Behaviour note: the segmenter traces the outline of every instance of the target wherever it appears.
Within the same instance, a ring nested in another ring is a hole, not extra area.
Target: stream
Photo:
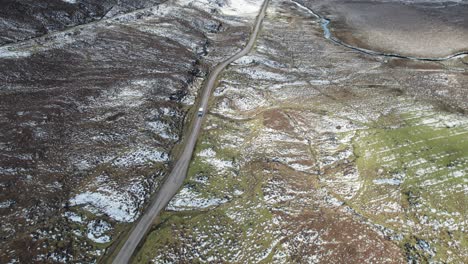
[[[293,0],[288,0],[293,3],[300,8],[311,14],[315,17],[320,20],[320,24],[325,38],[339,45],[368,55],[389,57],[405,59],[424,61],[444,61],[463,57],[468,55],[468,51],[464,51],[453,54],[446,57],[427,58],[421,57],[406,56],[404,55],[393,53],[388,53],[371,50],[366,49],[351,45],[344,42],[333,36],[330,29],[331,20],[328,19],[309,8]]]

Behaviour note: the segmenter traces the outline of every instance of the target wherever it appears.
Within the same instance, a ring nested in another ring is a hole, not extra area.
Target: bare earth
[[[303,1],[320,13],[332,20],[331,26],[334,34],[340,39],[349,44],[363,48],[388,53],[394,53],[409,56],[428,58],[446,57],[452,54],[468,50],[468,3],[458,2],[436,3],[405,1],[345,1],[335,0],[333,1]]]

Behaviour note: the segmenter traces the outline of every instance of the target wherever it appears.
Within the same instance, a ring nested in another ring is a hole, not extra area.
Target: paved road
[[[195,114],[192,129],[187,139],[185,147],[179,159],[175,165],[173,170],[167,178],[143,215],[139,220],[132,230],[127,240],[112,263],[116,264],[125,264],[129,262],[136,248],[148,231],[161,210],[165,208],[168,203],[182,185],[185,179],[189,165],[197,139],[199,135],[204,117],[198,117],[196,112]],[[209,75],[201,99],[200,106],[207,110],[208,101],[216,83],[217,78],[222,71],[232,62],[244,56],[250,52],[254,45],[269,2],[269,0],[265,0],[255,22],[255,26],[251,34],[248,44],[239,52],[223,62],[217,65]]]

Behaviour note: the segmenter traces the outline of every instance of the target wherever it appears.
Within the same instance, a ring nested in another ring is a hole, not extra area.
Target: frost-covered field
[[[273,0],[254,51],[231,66],[220,79],[209,114],[184,186],[171,202],[170,206],[136,258],[136,262],[171,263],[185,262],[278,263],[380,263],[435,262],[462,263],[468,256],[466,249],[466,212],[468,145],[468,119],[464,113],[466,109],[468,79],[459,58],[439,64],[365,56],[337,46],[323,39],[320,23],[303,8],[288,1]]]

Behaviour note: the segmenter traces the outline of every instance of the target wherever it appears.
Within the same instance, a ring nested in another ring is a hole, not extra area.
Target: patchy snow
[[[255,62],[257,57],[252,55],[246,55],[236,60],[231,64],[236,65],[241,65],[246,66]]]
[[[356,167],[352,167],[346,172],[341,171],[337,172],[331,179],[325,179],[324,181],[328,186],[328,187],[333,189],[334,192],[340,195],[344,198],[348,200],[353,198],[354,196],[358,194],[362,187],[363,183],[358,172]]]
[[[66,252],[62,252],[62,254],[54,252],[50,254],[49,258],[55,262],[56,263],[67,263],[68,257],[67,255],[66,257]]]
[[[272,205],[273,205],[293,200],[295,197],[294,195],[290,194],[283,194],[279,191],[274,191],[271,189],[267,187],[265,188],[264,189],[264,199],[267,204]]]
[[[78,194],[70,200],[70,205],[75,206],[84,205],[86,209],[94,213],[102,213],[107,215],[116,221],[123,222],[133,222],[138,216],[138,205],[145,199],[145,193],[143,185],[140,181],[137,180],[123,188],[114,182],[106,182],[106,177],[97,178],[96,185],[100,185],[96,190],[92,191],[91,190]]]
[[[326,196],[325,200],[329,205],[334,206],[340,206],[344,205],[344,202],[332,196]]]
[[[199,91],[201,91],[201,87],[203,83],[204,79],[205,78],[198,77],[193,80],[192,84],[188,86],[188,92],[183,98],[181,102],[182,103],[186,105],[192,106],[195,102],[195,100],[197,96]]]
[[[312,85],[329,85],[331,82],[328,80],[311,80],[308,82]]]
[[[116,89],[106,91],[99,100],[92,97],[88,98],[93,108],[117,108],[120,110],[137,107],[141,105],[145,102],[146,98],[144,95],[143,88],[137,86],[137,84],[134,84],[127,87],[120,87]],[[92,120],[100,121],[108,117],[113,113],[109,112],[101,116],[97,116],[91,119]]]
[[[412,160],[406,165],[411,168],[412,167],[413,167],[423,164],[427,163],[427,160],[423,158],[420,158]],[[394,149],[388,149],[390,150],[385,150],[387,151],[392,150]],[[423,173],[422,171],[421,173]]]
[[[177,42],[183,46],[194,52],[197,51],[197,48],[203,46],[202,38],[201,40],[193,36],[188,35],[180,29],[181,25],[170,23],[158,23],[158,27],[150,26],[140,26],[138,30],[151,33],[161,37],[161,38],[165,38],[170,39]]]
[[[9,47],[0,47],[0,59],[15,59],[19,58],[28,57],[32,54],[31,53],[26,51],[17,51],[9,50]]]
[[[256,68],[254,69],[246,67],[247,68],[242,68],[238,70],[236,70],[240,73],[248,74],[251,79],[260,80],[266,80],[270,81],[285,82],[289,80],[288,76],[285,75],[281,73],[277,73],[269,71],[267,68]]]
[[[307,166],[302,164],[296,163],[292,163],[288,165],[290,166],[290,167],[297,171],[308,172],[315,167],[313,166]]]
[[[73,212],[69,211],[68,211],[63,214],[63,216],[64,216],[74,222],[81,223],[83,223],[83,218],[79,215]]]
[[[233,161],[223,160],[216,158],[216,153],[213,149],[209,148],[203,150],[198,153],[198,156],[204,159],[204,161],[211,165],[215,168],[220,172],[223,172],[228,170],[229,169],[234,167]]]
[[[246,87],[239,91],[239,84],[234,83],[226,84],[226,83],[216,89],[214,93],[215,97],[225,97],[219,101],[216,106],[212,111],[214,113],[220,114],[230,118],[237,119],[244,117],[239,114],[239,110],[248,112],[257,108],[262,107],[266,107],[270,104],[266,98],[264,92],[256,87]]]
[[[459,170],[458,171],[454,171],[452,172],[452,176],[456,178],[463,177],[466,175],[465,172],[466,171]]]
[[[228,161],[219,159],[212,158],[214,159],[207,159],[207,162],[211,165],[215,167],[218,171],[225,171],[230,168],[234,168],[232,167],[234,166],[232,161]]]
[[[237,148],[242,145],[245,141],[245,138],[240,137],[234,134],[221,134],[220,137],[221,144],[226,148]]]
[[[67,257],[67,253],[64,251],[60,252],[62,253],[51,252],[53,253],[43,254],[38,254],[34,259],[33,258],[34,262],[47,263],[67,263],[67,259],[71,258],[69,254]],[[13,263],[15,262],[11,262],[9,263]]]
[[[205,149],[199,152],[198,156],[205,158],[214,158],[216,154],[216,153],[212,148],[208,148],[206,149]]]
[[[111,241],[111,237],[108,235],[105,233],[111,230],[112,230],[111,225],[105,221],[101,220],[94,220],[89,223],[88,223],[87,227],[88,231],[87,232],[87,236],[88,238],[96,243],[107,243]]]
[[[416,177],[420,177],[431,174],[439,170],[440,168],[432,165],[432,166],[427,167],[423,167],[418,169],[415,171],[415,175]]]
[[[159,115],[171,117],[176,117],[182,115],[176,109],[167,107],[163,107],[156,110],[158,114]],[[153,114],[153,111],[152,112]]]
[[[125,222],[133,222],[135,213],[135,208],[126,203],[125,200],[116,193],[112,192],[115,191],[104,187],[99,190],[101,192],[91,192],[89,191],[79,194],[70,200],[70,204],[73,206],[80,205],[89,205],[93,208],[108,215],[118,221]]]
[[[116,106],[123,105],[127,107],[136,107],[140,105],[144,102],[144,95],[142,91],[135,89],[131,87],[125,87],[121,89],[117,95],[113,96],[114,101],[113,99],[109,102],[111,106]]]
[[[238,16],[248,16],[255,17],[259,12],[263,1],[247,0],[226,0],[227,4],[227,5],[222,8],[221,12],[227,15]]]
[[[205,198],[201,197],[200,193],[195,192],[190,189],[191,188],[186,186],[176,194],[169,203],[166,210],[178,211],[193,210],[198,209],[202,209],[222,204],[228,201],[227,199],[223,198]]]
[[[203,175],[197,175],[193,180],[193,181],[201,184],[204,185],[208,184],[208,182],[209,178],[207,176]]]
[[[172,133],[170,125],[168,123],[157,120],[158,121],[147,122],[147,125],[150,129],[161,137],[165,139],[176,140],[178,139],[178,135],[173,133]]]
[[[252,64],[257,63],[255,64],[263,65],[267,67],[275,69],[281,68],[285,68],[289,67],[287,65],[282,63],[263,56],[260,54],[253,54],[255,55],[250,55],[244,56],[240,58],[233,62],[234,65],[245,66],[252,66]]]
[[[264,128],[261,132],[256,139],[258,143],[259,146],[266,147],[270,146],[272,143],[277,142],[297,143],[302,144],[306,144],[307,142],[306,140],[296,137],[286,132],[280,131],[275,130],[270,128]]]
[[[6,200],[8,201],[0,202],[0,209],[3,209],[8,208],[14,204],[15,204],[15,201],[13,200]]]
[[[81,231],[82,230],[73,230],[72,233],[78,237],[82,237],[83,235]]]
[[[391,185],[400,185],[402,182],[402,180],[394,178],[389,178],[391,179],[377,179],[373,180],[373,184],[374,183],[378,185],[386,184]]]
[[[143,165],[149,162],[165,162],[169,160],[169,155],[165,152],[147,147],[142,147],[134,150],[129,151],[124,155],[115,159],[112,163],[117,166],[127,167],[128,166]]]
[[[401,205],[397,202],[392,202],[388,201],[383,204],[382,203],[382,207],[381,211],[388,213],[395,213],[403,211],[403,209]]]
[[[240,190],[235,190],[233,193],[234,195],[239,196],[243,194],[245,192]]]

